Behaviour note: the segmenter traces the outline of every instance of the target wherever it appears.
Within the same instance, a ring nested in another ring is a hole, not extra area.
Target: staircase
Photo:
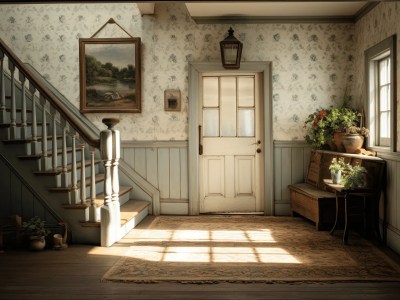
[[[98,244],[109,246],[120,239],[149,214],[149,201],[133,199],[133,184],[120,185],[119,167],[120,150],[119,131],[113,128],[118,120],[105,118],[106,129],[101,132],[82,115],[69,103],[63,102],[51,88],[30,68],[21,62],[0,38],[0,152],[10,163],[15,171],[24,178],[53,212],[67,225],[71,234],[72,242]],[[24,220],[33,216],[23,216]]]

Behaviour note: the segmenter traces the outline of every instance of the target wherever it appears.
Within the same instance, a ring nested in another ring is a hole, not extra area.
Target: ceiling
[[[263,22],[296,21],[300,22],[305,21],[328,21],[345,22],[354,21],[367,11],[380,2],[356,1],[324,1],[218,1],[208,1],[186,2],[185,4],[190,15],[198,23],[238,22],[252,23]]]

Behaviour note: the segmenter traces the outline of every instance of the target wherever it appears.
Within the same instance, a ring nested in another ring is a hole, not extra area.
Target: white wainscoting
[[[386,188],[387,206],[386,210],[387,214],[387,245],[391,248],[396,252],[400,254],[400,155],[386,154],[381,152],[377,155],[385,160],[386,162],[387,190]],[[381,220],[383,217],[383,205],[381,205],[380,214]],[[383,203],[381,200],[381,204]]]
[[[291,184],[303,182],[307,172],[311,149],[309,145],[303,141],[274,141],[274,214],[278,216],[291,215],[290,200],[290,193],[288,187]]]
[[[128,164],[147,181],[160,191],[160,214],[170,214],[187,215],[189,211],[188,182],[188,143],[185,141],[158,141],[138,142],[124,141],[121,143],[122,149],[121,158]]]

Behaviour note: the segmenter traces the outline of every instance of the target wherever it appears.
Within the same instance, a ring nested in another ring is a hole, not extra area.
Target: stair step
[[[100,206],[103,205],[104,201],[104,192],[97,194],[96,197],[95,202],[96,206]],[[120,197],[129,192],[134,188],[130,186],[120,186],[119,197]]]
[[[0,123],[0,128],[7,128],[11,127],[11,124],[9,123]],[[22,127],[22,123],[21,122],[17,122],[19,123],[16,123],[16,127]],[[27,121],[26,126],[31,126],[32,124],[32,122],[28,122]],[[43,123],[38,121],[37,126],[42,126]],[[48,126],[50,123],[47,122],[46,125]]]
[[[62,173],[62,167],[59,167],[55,169],[56,170],[51,169],[44,171],[34,171],[33,174],[40,176],[54,176],[59,174]],[[67,167],[67,172],[70,172],[72,169],[72,164],[68,164]],[[82,164],[81,162],[77,162],[77,169],[81,169]],[[85,166],[87,167],[91,165],[91,161],[85,161]],[[103,161],[99,160],[95,160],[94,164],[99,164]]]
[[[121,212],[121,226],[125,224],[134,218],[141,212],[149,206],[151,204],[147,201],[141,200],[134,200],[132,199],[128,201],[128,202],[121,206],[120,210]],[[100,227],[101,222],[89,222],[81,221],[80,223],[82,227]]]
[[[24,160],[33,159],[37,159],[42,157],[42,154],[36,154],[32,155],[22,155],[16,156],[20,159],[26,159]],[[51,157],[52,155],[52,150],[48,150],[50,151],[47,151],[47,157]],[[62,154],[62,149],[58,148],[57,150],[57,154],[59,155]],[[72,152],[72,147],[67,147],[67,152]],[[76,151],[78,151],[81,148],[76,147]]]
[[[64,204],[63,207],[67,209],[84,209],[90,206],[91,199],[87,199],[85,204]],[[96,195],[96,199],[94,200],[95,204],[96,207],[100,207],[104,205],[104,193],[100,193]],[[129,192],[133,189],[131,186],[120,186],[119,197],[120,195],[120,197]]]
[[[51,192],[55,192],[55,193],[59,192],[63,193],[64,192],[69,192],[74,190],[75,188],[74,189],[71,185],[67,187],[57,187],[49,188],[47,189]],[[101,174],[96,174],[95,178],[95,182],[97,183],[104,180],[105,178],[105,174],[103,173]],[[87,187],[91,185],[91,178],[89,177],[87,178],[86,179],[86,187]],[[78,189],[80,186],[80,181],[78,181],[77,183]]]
[[[16,112],[22,112],[22,108],[16,108]],[[32,113],[32,109],[26,109],[27,114],[28,113]],[[11,108],[6,108],[7,113],[8,112],[11,112]]]
[[[150,202],[142,200],[131,200],[121,206],[120,211],[121,209],[121,225],[125,224],[126,223],[137,215],[150,205]]]
[[[8,144],[19,144],[30,143],[34,140],[31,138],[27,138],[25,139],[12,139],[2,140],[3,143]],[[42,137],[37,137],[37,141],[42,141]],[[47,139],[48,140],[52,140],[52,136],[48,136]],[[62,139],[62,136],[57,136],[57,139],[60,140]]]

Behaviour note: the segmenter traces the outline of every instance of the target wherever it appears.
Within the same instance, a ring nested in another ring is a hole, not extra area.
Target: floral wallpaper
[[[364,51],[396,33],[397,35],[397,78],[400,78],[400,50],[400,2],[382,2],[359,21],[356,23],[355,30],[355,57],[354,66],[355,68],[354,99],[360,107],[365,99],[364,66]],[[398,108],[397,113],[397,149],[400,149],[400,111]],[[400,107],[400,85],[397,83],[397,107]]]
[[[0,36],[16,53],[22,60],[31,64],[76,106],[80,106],[79,85],[79,46],[78,39],[91,37],[109,18],[113,18],[134,37],[142,37],[142,114],[114,114],[122,120],[118,127],[124,140],[188,140],[188,63],[192,61],[220,61],[219,41],[226,36],[229,24],[196,24],[189,16],[183,3],[157,3],[155,15],[141,17],[135,3],[123,3],[113,4],[98,3],[94,4],[50,4],[0,5]],[[353,65],[355,59],[354,46],[354,24],[231,24],[237,37],[244,43],[242,59],[246,61],[272,61],[273,73],[273,135],[275,140],[302,140],[304,134],[303,123],[306,116],[317,108],[340,104],[346,91],[351,91],[354,76]],[[165,112],[163,95],[164,89],[181,89],[183,102],[181,112]],[[101,34],[105,37],[126,37],[125,33],[117,28],[109,28]],[[104,128],[100,121],[108,114],[86,114],[100,128]]]

